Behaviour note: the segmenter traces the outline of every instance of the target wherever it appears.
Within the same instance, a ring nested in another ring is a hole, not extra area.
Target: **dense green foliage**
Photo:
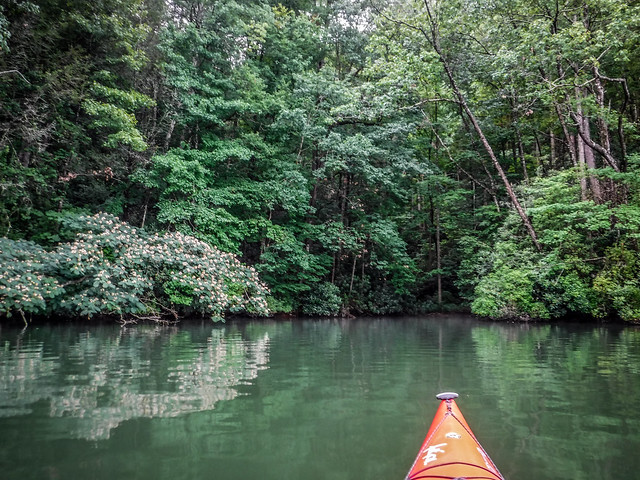
[[[243,303],[222,272],[196,297],[196,258],[207,244],[214,256],[226,252],[254,270],[270,288],[269,311],[321,315],[412,312],[467,308],[491,318],[552,319],[572,315],[640,321],[640,198],[637,185],[640,3],[619,0],[509,1],[403,1],[389,5],[351,0],[277,3],[266,0],[106,0],[72,2],[11,0],[0,8],[0,230],[3,262],[10,264],[12,292],[0,297],[4,312],[137,315],[167,309],[178,314],[200,312],[216,316],[233,309],[266,314],[265,307]],[[73,237],[67,217],[83,222],[104,211],[125,222],[147,266],[129,269],[104,235]],[[182,271],[168,259],[154,265],[152,232],[170,232],[161,237],[176,253],[181,242],[195,258]],[[106,257],[64,267],[55,258],[79,242]],[[101,272],[109,272],[109,299],[99,289]],[[264,293],[252,276],[251,285],[258,301]],[[18,286],[36,295],[26,304]],[[221,291],[237,300],[217,300]],[[203,272],[215,268],[203,261]]]

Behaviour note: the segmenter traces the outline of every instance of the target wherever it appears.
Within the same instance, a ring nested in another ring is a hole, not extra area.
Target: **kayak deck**
[[[476,480],[504,480],[504,478],[470,429],[454,399],[459,395],[448,392],[437,396],[441,401],[430,428],[411,469],[405,480],[453,479]]]

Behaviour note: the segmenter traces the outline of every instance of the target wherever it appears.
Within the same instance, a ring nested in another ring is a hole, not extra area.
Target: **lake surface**
[[[414,459],[438,404],[435,394],[451,390],[461,393],[458,403],[476,435],[508,480],[639,478],[640,466],[640,328],[585,325],[531,325],[483,323],[461,316],[343,320],[235,321],[225,324],[183,323],[176,327],[140,325],[129,328],[107,325],[30,327],[25,330],[0,328],[0,479],[145,479],[288,480],[403,479]]]

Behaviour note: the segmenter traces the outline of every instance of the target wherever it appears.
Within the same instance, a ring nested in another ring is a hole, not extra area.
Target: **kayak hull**
[[[447,393],[437,396],[442,400],[436,413],[430,428],[411,469],[405,480],[457,479],[474,480],[504,480],[504,478],[474,435],[454,399],[458,395]]]

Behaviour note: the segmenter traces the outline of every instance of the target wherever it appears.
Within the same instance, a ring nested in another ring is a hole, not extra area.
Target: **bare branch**
[[[625,97],[624,103],[621,109],[621,114],[625,111],[627,106],[631,101],[631,95],[628,86],[627,80],[624,78],[614,78],[608,77],[600,73],[599,69],[594,65],[594,74],[600,79],[608,81],[622,84]]]
[[[424,99],[412,105],[405,106],[400,108],[400,110],[409,110],[420,107],[425,104],[430,103],[437,103],[441,102],[452,103],[460,105],[459,101],[454,99],[438,98],[433,98],[431,99]]]
[[[24,77],[24,76],[21,72],[15,69],[11,69],[13,70],[0,71],[0,75],[11,74],[16,74],[20,76],[24,81],[30,85],[32,84]]]

